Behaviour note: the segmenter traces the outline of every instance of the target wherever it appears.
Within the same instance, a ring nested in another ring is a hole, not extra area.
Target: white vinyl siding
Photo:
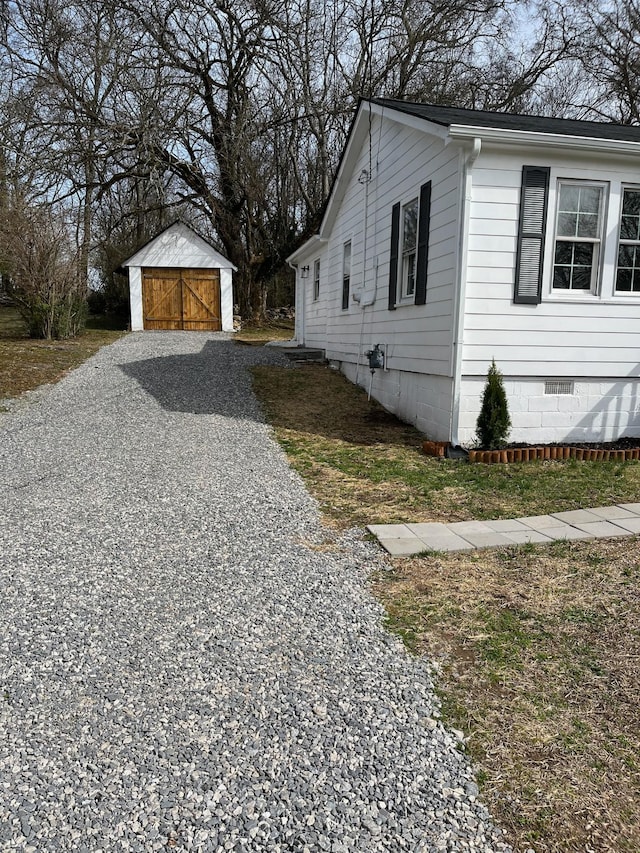
[[[604,378],[637,375],[640,346],[640,299],[637,294],[614,290],[619,253],[619,226],[625,186],[639,168],[628,160],[598,156],[578,163],[569,154],[541,152],[537,160],[528,152],[484,148],[474,168],[470,221],[462,376],[484,377],[493,357],[505,377]],[[559,184],[564,181],[603,187],[600,225],[602,237],[598,253],[599,286],[597,291],[565,291],[552,288]],[[551,168],[546,246],[543,268],[542,302],[536,305],[514,305],[513,296],[520,189],[524,162]]]
[[[327,244],[326,259],[323,263],[321,296],[317,306],[326,305],[326,327],[323,335],[305,338],[305,344],[325,348],[328,359],[353,363],[358,359],[362,334],[364,352],[377,342],[387,344],[387,366],[389,371],[404,370],[451,376],[454,279],[458,240],[459,176],[459,155],[455,147],[445,147],[441,141],[424,133],[404,127],[386,117],[380,127],[380,118],[374,115],[372,131],[377,143],[377,168],[368,186],[367,236],[365,241],[365,188],[356,180],[362,169],[369,167],[368,145],[365,140],[350,170],[350,178]],[[432,180],[427,305],[398,302],[397,311],[389,312],[387,296],[389,275],[391,210],[394,203],[405,204],[418,195],[421,185]],[[346,240],[351,240],[351,293],[374,297],[374,302],[364,309],[364,332],[362,308],[351,300],[348,311],[342,310],[343,248]],[[395,411],[397,407],[393,397],[380,401]],[[368,246],[366,262],[364,256],[364,243]]]

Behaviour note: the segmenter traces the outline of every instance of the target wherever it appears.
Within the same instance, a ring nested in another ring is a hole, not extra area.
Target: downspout
[[[479,137],[474,137],[471,151],[464,162],[462,186],[458,263],[458,275],[455,290],[454,321],[454,336],[452,358],[452,397],[449,434],[451,443],[455,446],[459,444],[458,436],[460,407],[460,395],[462,360],[464,341],[465,311],[467,276],[470,212],[472,196],[472,170],[481,152],[482,142]]]
[[[295,317],[294,336],[293,340],[300,346],[304,346],[304,314],[305,310],[304,289],[304,280],[302,279],[298,264],[289,262],[289,266],[295,271],[296,280],[295,281]]]

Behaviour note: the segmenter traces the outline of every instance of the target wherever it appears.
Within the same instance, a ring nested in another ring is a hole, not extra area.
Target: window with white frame
[[[313,273],[313,300],[318,301],[320,293],[320,259],[316,259],[314,262]]]
[[[351,241],[344,242],[343,251],[343,277],[342,300],[342,309],[345,310],[349,308],[350,288],[351,266]]]
[[[619,293],[640,293],[640,188],[624,188],[623,191],[615,286],[615,291]]]
[[[401,243],[402,251],[400,293],[402,299],[413,298],[415,294],[416,276],[417,241],[418,209],[418,200],[416,197],[402,207],[402,230]]]
[[[603,227],[603,214],[604,186],[575,181],[560,181],[558,185],[558,196],[554,256],[553,279],[553,290],[582,291],[596,292],[598,281],[598,273]]]

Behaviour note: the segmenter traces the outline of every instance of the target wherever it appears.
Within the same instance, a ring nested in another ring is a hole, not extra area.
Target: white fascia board
[[[640,143],[638,142],[535,132],[462,125],[451,125],[449,129],[450,138],[463,140],[480,138],[484,141],[509,145],[536,146],[548,149],[568,149],[590,151],[596,153],[619,154],[632,154],[636,156],[640,153]]]
[[[166,228],[152,238],[133,255],[122,263],[122,267],[134,267],[152,265],[162,266],[167,264],[157,263],[158,259],[157,255],[159,246],[161,256],[164,252],[163,247],[171,237],[180,238],[197,247],[208,259],[211,264],[211,268],[229,269],[235,272],[237,268],[230,260],[225,257],[192,229],[183,223],[177,222]],[[176,256],[176,250],[169,247],[165,251],[169,259],[169,266],[183,268]],[[151,264],[147,263],[151,257]]]
[[[285,259],[288,264],[294,266],[300,261],[307,258],[310,255],[320,250],[327,244],[327,239],[322,237],[318,234],[313,235]]]
[[[372,104],[372,113],[379,116],[387,118],[399,124],[421,132],[426,133],[445,141],[449,138],[449,127],[437,124],[427,119],[406,113],[393,107],[376,104]]]

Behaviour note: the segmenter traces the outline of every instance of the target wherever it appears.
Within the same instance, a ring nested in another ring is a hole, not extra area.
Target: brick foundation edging
[[[640,447],[631,449],[619,450],[595,449],[565,446],[543,446],[535,447],[514,448],[499,450],[469,450],[468,455],[468,462],[493,463],[508,463],[538,460],[556,460],[574,459],[586,461],[621,461],[640,460]],[[422,443],[423,452],[428,455],[445,459],[450,442],[438,442],[427,440]]]
[[[522,462],[536,460],[558,460],[573,459],[587,461],[627,461],[640,459],[640,448],[621,450],[593,449],[564,446],[543,446],[490,451],[484,450],[469,450],[469,462],[494,463],[503,463]]]
[[[427,455],[443,458],[446,456],[446,449],[450,446],[450,442],[440,442],[425,440],[422,445],[423,452]]]

